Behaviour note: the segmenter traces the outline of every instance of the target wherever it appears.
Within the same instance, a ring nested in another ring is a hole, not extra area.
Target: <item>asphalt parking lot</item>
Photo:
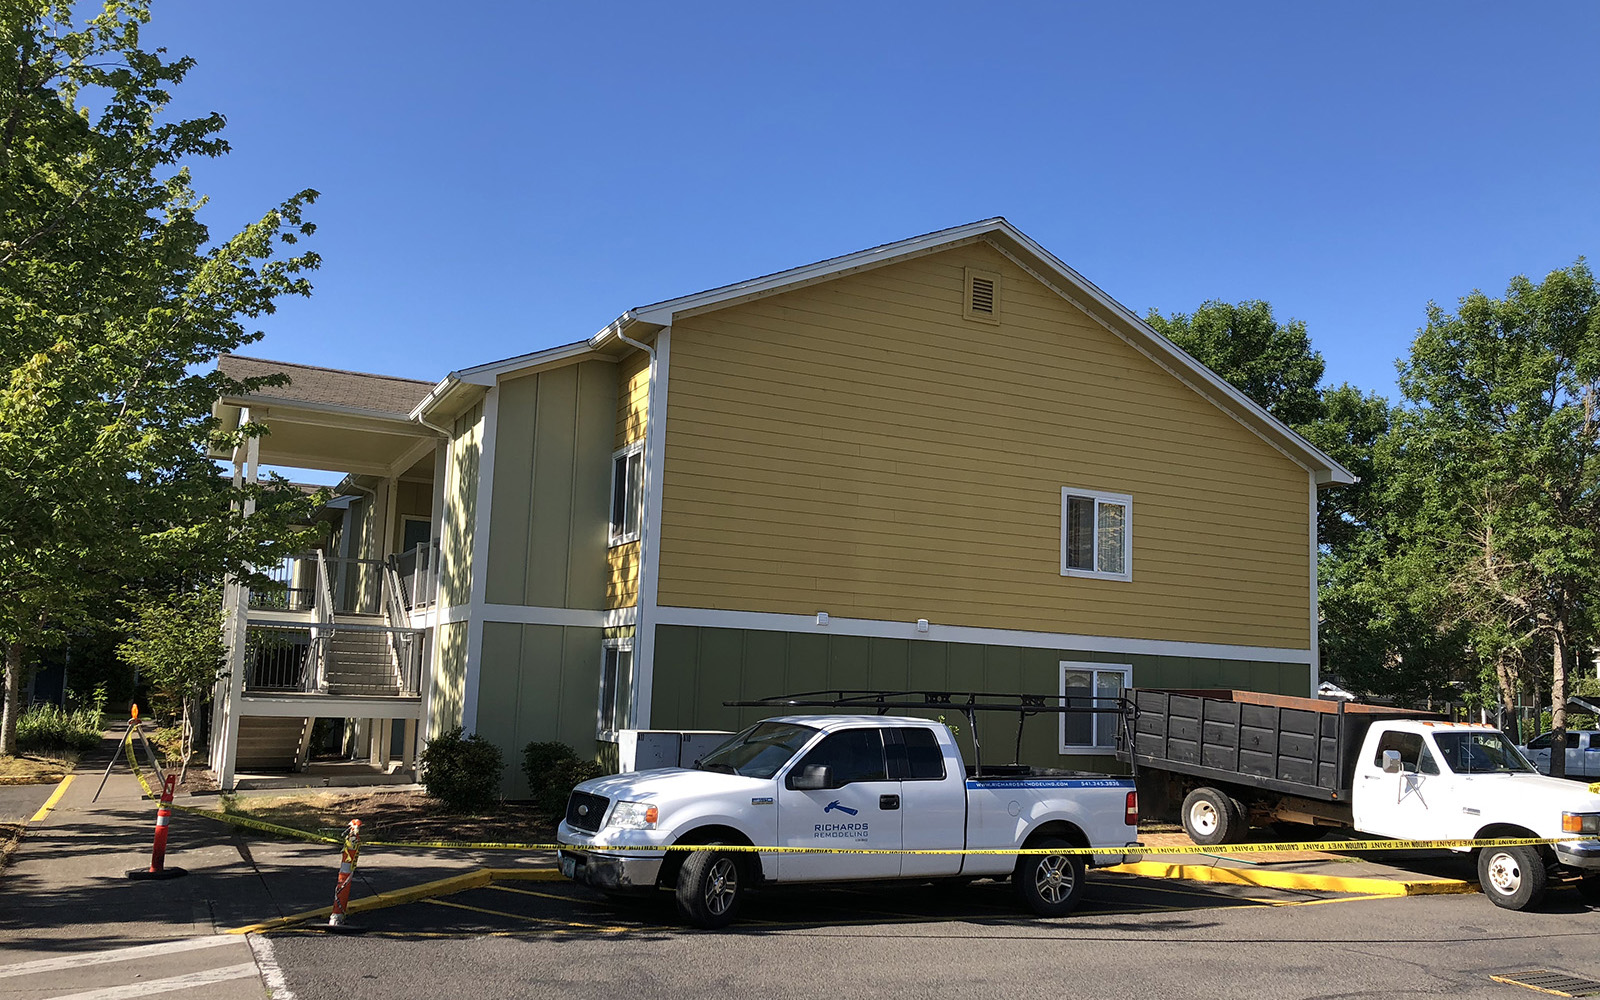
[[[1022,913],[1005,884],[772,890],[749,897],[743,918],[725,931],[698,931],[679,924],[668,895],[622,906],[565,881],[510,880],[355,915],[367,933],[344,937],[302,926],[258,937],[298,1000],[345,1000],[352,996],[402,995],[415,1000],[525,998],[785,998],[824,995],[831,1000],[865,1000],[882,996],[988,998],[1129,998],[1200,994],[1210,998],[1461,997],[1507,1000],[1543,995],[1493,978],[1526,971],[1600,980],[1600,911],[1583,904],[1574,891],[1557,892],[1541,913],[1501,911],[1481,895],[1371,896],[1206,884],[1093,872],[1082,906],[1069,917],[1045,920]]]
[[[636,900],[612,900],[549,873],[531,872],[532,878],[499,878],[488,885],[355,914],[349,920],[371,934],[421,937],[505,935],[650,935],[691,933],[676,916],[671,895],[663,892]],[[1035,923],[1015,900],[1010,885],[981,880],[974,883],[771,889],[747,897],[740,919],[723,933],[745,934],[824,927],[862,927],[947,922],[999,926]],[[1112,873],[1094,873],[1074,917],[1175,912],[1234,907],[1277,907],[1352,902],[1382,898],[1349,894],[1268,889],[1252,886],[1201,884]],[[313,925],[273,933],[323,933]]]

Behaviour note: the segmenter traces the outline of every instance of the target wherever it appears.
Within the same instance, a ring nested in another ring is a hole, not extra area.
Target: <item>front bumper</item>
[[[558,864],[563,875],[579,883],[608,892],[648,891],[655,888],[663,861],[661,856],[622,855],[578,849],[568,847],[558,850]]]
[[[1557,859],[1561,864],[1574,868],[1589,870],[1600,870],[1600,840],[1564,842],[1553,845]]]

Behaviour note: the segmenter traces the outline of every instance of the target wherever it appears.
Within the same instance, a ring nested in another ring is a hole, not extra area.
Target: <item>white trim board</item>
[[[671,325],[659,330],[655,341],[649,387],[644,466],[645,484],[638,582],[636,640],[633,650],[634,687],[633,696],[637,711],[633,722],[637,728],[648,729],[652,723],[654,648],[655,629],[659,621],[657,604],[659,572],[666,432],[668,403]]]
[[[655,624],[697,627],[792,632],[831,633],[862,637],[902,639],[1134,655],[1164,656],[1311,665],[1315,657],[1311,650],[1027,631],[932,624],[922,633],[917,622],[842,618],[830,616],[826,625],[818,625],[814,615],[780,614],[662,606],[656,609]]]

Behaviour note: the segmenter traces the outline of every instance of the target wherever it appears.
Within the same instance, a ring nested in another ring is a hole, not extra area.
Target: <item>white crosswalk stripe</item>
[[[235,937],[222,935],[207,936],[87,953],[70,953],[53,958],[0,966],[0,979],[95,965],[136,960],[156,956],[234,944],[239,940]]]
[[[257,967],[253,962],[207,970],[168,978],[128,984],[53,997],[48,1000],[132,1000],[139,997],[188,989],[257,975]]]

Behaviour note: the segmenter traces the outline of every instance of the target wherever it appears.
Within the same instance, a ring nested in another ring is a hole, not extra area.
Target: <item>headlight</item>
[[[1585,813],[1563,812],[1562,817],[1562,829],[1564,833],[1581,834],[1600,834],[1600,813]]]
[[[615,804],[608,826],[626,829],[655,829],[658,818],[658,806],[641,802],[620,801]]]

